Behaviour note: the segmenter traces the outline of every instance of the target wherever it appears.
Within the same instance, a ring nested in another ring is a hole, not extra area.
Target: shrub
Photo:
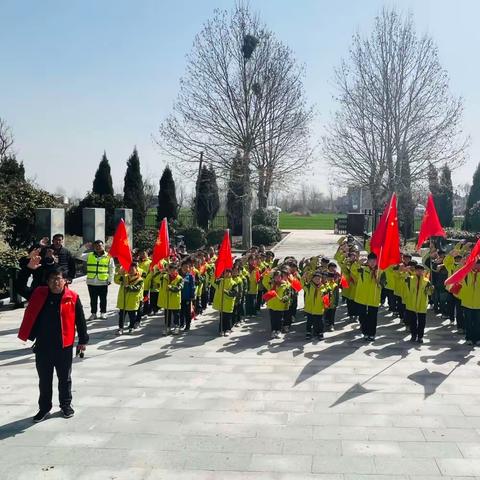
[[[479,232],[480,230],[480,200],[476,202],[475,202],[468,212],[469,220],[469,230],[475,232]]]
[[[195,227],[191,227],[185,228],[179,231],[178,234],[183,236],[184,240],[187,250],[195,250],[200,248],[205,245],[206,241],[206,237],[205,232],[202,228],[193,226]]]
[[[9,287],[9,279],[14,276],[16,271],[19,270],[19,259],[27,253],[26,251],[22,250],[8,249],[0,252],[0,291],[8,291]]]
[[[447,238],[452,239],[466,240],[470,242],[476,242],[477,238],[476,237],[476,233],[463,230],[461,230],[453,228],[444,228]]]
[[[206,239],[208,247],[209,246],[217,245],[221,243],[225,233],[225,229],[217,229],[213,230],[210,230],[207,234]]]
[[[261,244],[266,245],[270,245],[280,240],[281,236],[279,229],[272,228],[264,225],[256,225],[252,227],[252,241],[256,246]]]
[[[278,216],[276,212],[272,210],[269,210],[260,208],[255,210],[252,216],[252,226],[263,225],[275,229],[279,228],[277,222]]]
[[[157,235],[157,230],[154,228],[147,228],[137,231],[134,230],[133,241],[133,247],[140,250],[148,250],[152,249],[156,241]]]

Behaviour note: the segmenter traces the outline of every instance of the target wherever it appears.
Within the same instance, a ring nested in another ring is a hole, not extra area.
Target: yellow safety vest
[[[108,281],[109,277],[109,271],[110,257],[106,253],[99,257],[92,252],[87,256],[87,279],[94,279],[96,278],[101,281]]]

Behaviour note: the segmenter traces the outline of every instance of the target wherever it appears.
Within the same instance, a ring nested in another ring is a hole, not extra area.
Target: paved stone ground
[[[424,346],[410,345],[405,329],[383,311],[376,343],[366,345],[358,337],[358,326],[345,323],[343,307],[337,313],[337,329],[321,343],[306,343],[301,314],[292,333],[282,340],[269,340],[267,315],[247,322],[229,338],[216,337],[216,316],[210,312],[197,320],[188,336],[161,338],[162,318],[149,318],[138,334],[115,338],[116,315],[112,313],[106,321],[95,321],[90,324],[91,343],[83,360],[74,360],[73,376],[75,417],[65,421],[54,409],[51,418],[34,426],[30,418],[36,412],[37,380],[33,355],[16,337],[22,311],[2,311],[0,322],[0,479],[101,479],[254,480],[258,479],[399,480],[480,479],[480,354],[462,344],[450,323],[430,316]],[[87,305],[87,293],[83,281],[74,285]],[[301,238],[301,233],[280,246],[285,251]]]

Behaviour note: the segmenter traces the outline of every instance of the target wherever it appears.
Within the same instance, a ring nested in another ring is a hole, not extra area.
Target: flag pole
[[[223,312],[224,296],[225,278],[223,275],[223,278],[221,280],[222,287],[221,294],[221,300],[220,319],[220,332],[222,335],[223,337]]]

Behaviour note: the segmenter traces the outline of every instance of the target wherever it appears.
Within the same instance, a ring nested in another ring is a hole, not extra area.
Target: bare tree
[[[449,93],[448,76],[440,64],[437,48],[432,39],[426,35],[420,38],[416,34],[412,16],[402,17],[393,10],[384,9],[376,19],[371,36],[365,37],[355,34],[348,61],[344,61],[335,73],[339,107],[328,130],[324,145],[325,154],[342,182],[369,187],[374,208],[378,208],[387,194],[396,190],[401,172],[401,157],[405,156],[408,160],[412,184],[427,177],[429,163],[437,165],[447,162],[453,168],[463,163],[468,140],[462,135],[461,126],[463,107],[461,98],[455,98]]]
[[[237,6],[232,13],[216,10],[213,17],[196,37],[192,51],[187,57],[186,73],[181,82],[179,95],[174,107],[174,111],[160,127],[159,145],[177,160],[176,166],[184,172],[191,174],[197,170],[199,152],[204,151],[204,160],[210,164],[224,181],[228,179],[234,152],[242,151],[244,194],[243,202],[244,226],[243,238],[245,247],[250,243],[249,228],[251,213],[251,185],[257,183],[261,189],[261,205],[265,204],[274,177],[277,181],[305,162],[310,152],[306,147],[306,139],[312,112],[305,107],[302,82],[303,70],[297,67],[290,50],[280,42],[273,35],[247,7]]]
[[[12,149],[14,141],[13,135],[10,128],[4,120],[0,117],[0,159],[6,158],[5,157],[10,154],[13,154]]]

